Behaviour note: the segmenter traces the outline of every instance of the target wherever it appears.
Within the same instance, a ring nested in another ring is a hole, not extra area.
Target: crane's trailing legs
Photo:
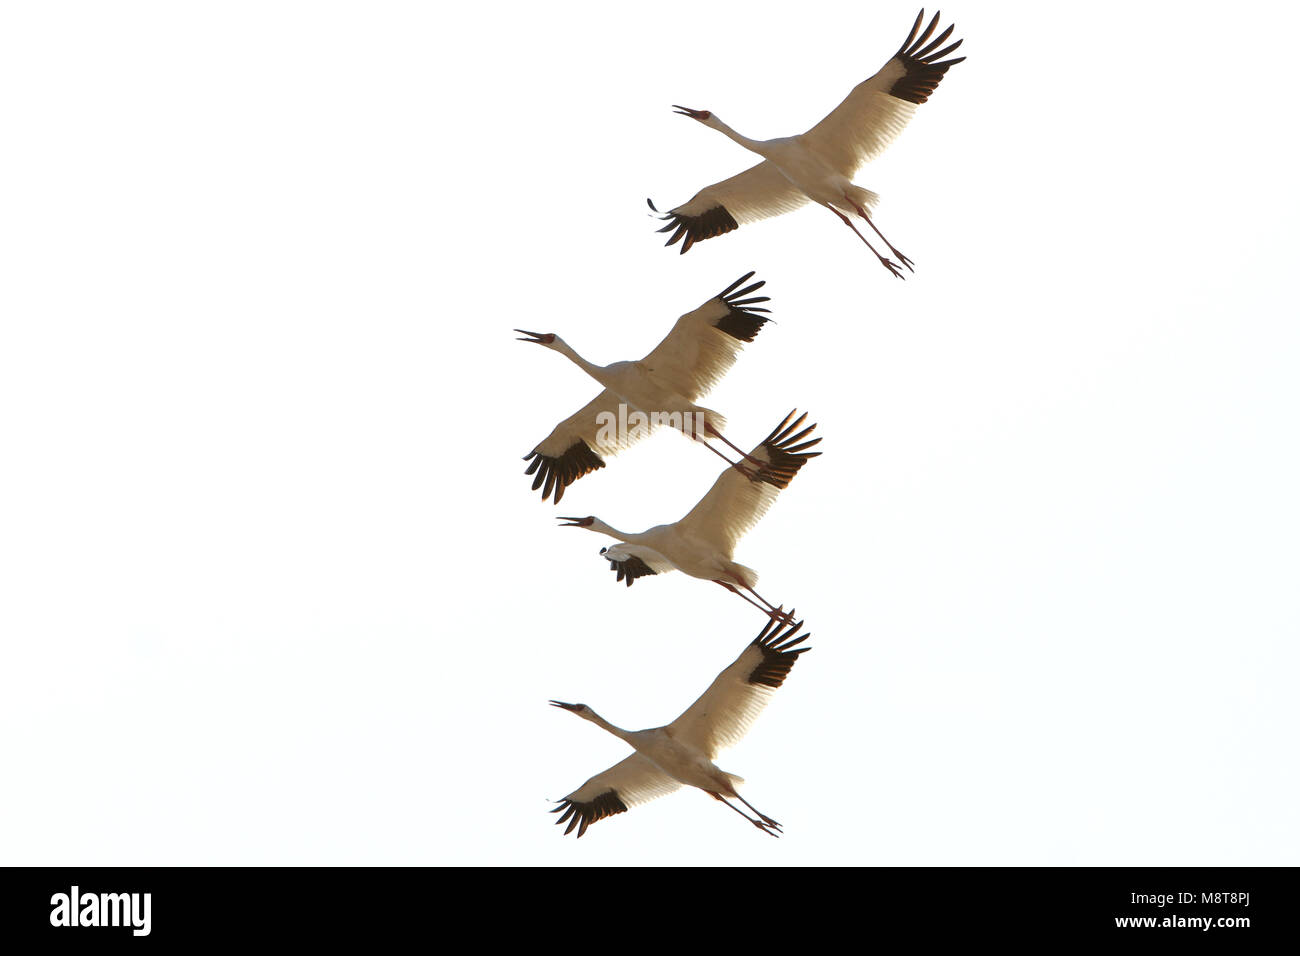
[[[690,437],[699,442],[734,468],[751,481],[760,481],[760,475],[750,468],[746,467],[743,463],[733,462],[724,454],[710,444],[697,434],[692,433]],[[728,441],[727,445],[732,445]],[[712,432],[716,435],[716,431]]]
[[[759,811],[745,800],[738,792],[734,796],[739,800],[767,825],[779,830],[783,828],[778,822]]]
[[[880,254],[843,213],[830,204],[825,204],[825,208],[830,210],[864,242],[885,268],[898,278],[904,279],[897,264]]]
[[[774,606],[751,588],[740,582],[740,586],[758,598],[761,603],[754,601],[739,590],[732,583],[714,578],[714,582],[740,597],[759,609],[770,618],[782,624],[788,624],[793,622],[794,609],[790,612],[785,612],[782,606]]]
[[[742,582],[742,586],[761,601],[768,609],[769,616],[780,623],[785,624],[789,624],[793,623],[794,608],[789,612],[784,612],[783,606],[775,606],[769,601],[757,593],[753,588],[749,587]]]
[[[886,245],[894,256],[910,271],[914,272],[914,264],[910,259],[894,247],[873,222],[862,207],[846,194],[846,198],[854,207],[859,214],[871,227]]]
[[[758,466],[760,470],[765,467],[766,463],[758,459],[747,453],[730,441],[711,425],[705,423],[705,429],[747,460]]]
[[[772,618],[773,612],[767,608],[743,594],[736,587],[729,583],[715,578],[714,582],[731,592],[739,596],[744,600],[761,610],[765,614]]]
[[[757,470],[746,466],[741,462],[733,462],[723,453],[711,445],[693,428],[688,430],[684,428],[683,433],[702,444],[721,458],[751,481],[761,481],[763,471],[766,467],[766,463],[753,457],[736,446],[722,435],[718,430],[706,421],[703,425],[703,429],[709,434],[719,439],[747,460],[758,466]]]
[[[754,810],[761,819],[754,819],[750,817],[715,791],[706,791],[717,800],[739,814],[747,821],[769,835],[775,837],[779,837],[781,828],[779,824]],[[739,799],[753,810],[752,806],[742,799],[737,793],[736,798]]]

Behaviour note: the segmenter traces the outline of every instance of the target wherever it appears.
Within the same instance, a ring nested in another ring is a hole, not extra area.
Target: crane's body
[[[931,41],[939,20],[938,13],[922,33],[923,9],[901,48],[876,74],[859,84],[839,106],[812,128],[797,136],[758,140],[741,135],[709,111],[675,106],[676,111],[722,133],[764,160],[739,174],[701,189],[692,199],[662,216],[669,224],[658,231],[673,233],[666,245],[683,240],[680,251],[684,254],[696,242],[730,232],[742,224],[788,212],[810,201],[831,211],[852,229],[893,275],[902,277],[898,264],[878,252],[848,218],[856,214],[868,223],[902,265],[912,270],[912,262],[886,239],[870,218],[879,196],[852,181],[861,167],[881,153],[906,126],[917,106],[927,100],[949,68],[965,58],[941,59],[961,45],[961,40],[937,50],[952,33],[952,25]]]
[[[562,813],[557,823],[569,822],[566,834],[577,828],[580,838],[591,823],[687,785],[698,788],[729,807],[766,834],[778,836],[782,825],[754,808],[736,789],[744,780],[718,767],[714,762],[719,752],[742,738],[776,689],[780,687],[800,654],[810,648],[799,647],[810,635],[795,636],[803,624],[771,621],[731,665],[719,673],[705,693],[674,721],[661,727],[629,732],[612,724],[584,704],[551,703],[592,722],[631,745],[636,753],[592,778],[562,800],[553,812]],[[756,815],[753,819],[727,800],[738,799]]]
[[[822,155],[815,140],[809,140],[803,135],[765,140],[752,140],[734,131],[712,113],[703,123],[720,131],[744,147],[756,153],[772,164],[786,181],[813,202],[825,206],[836,206],[851,214],[859,208],[873,206],[878,199],[875,194],[855,185],[848,175],[836,168],[833,163]]]
[[[613,564],[624,554],[638,557],[654,568],[660,561],[671,565],[665,570],[677,570],[689,576],[706,580],[726,580],[751,590],[758,582],[758,573],[733,560],[734,543],[710,539],[682,522],[658,525],[639,533],[622,532],[596,519],[589,529],[615,538],[633,547],[612,547],[601,551]]]
[[[568,526],[581,527],[618,539],[621,544],[601,549],[618,578],[629,586],[639,577],[676,570],[693,577],[713,581],[753,604],[775,619],[786,619],[788,614],[756,593],[757,572],[733,560],[733,553],[741,537],[764,515],[779,493],[809,459],[821,453],[807,451],[821,439],[805,440],[816,426],[801,428],[807,413],[796,419],[794,410],[746,458],[756,464],[757,470],[747,475],[732,469],[723,472],[702,500],[680,521],[656,526],[639,533],[622,532],[594,516],[560,518]],[[756,597],[760,604],[745,596],[738,588]]]
[[[699,749],[691,748],[674,737],[671,725],[635,731],[627,731],[610,724],[593,711],[590,720],[626,742],[664,773],[680,783],[708,791],[717,790],[734,796],[733,778],[737,784],[744,781],[723,771]]]
[[[553,493],[557,504],[569,484],[605,465],[603,457],[619,452],[661,425],[667,425],[704,444],[743,474],[754,473],[748,464],[733,462],[707,441],[716,437],[744,457],[744,453],[724,437],[725,416],[697,402],[731,367],[744,344],[753,340],[768,320],[757,303],[769,301],[769,297],[749,295],[765,285],[763,280],[741,287],[755,274],[751,271],[696,309],[681,316],[667,336],[643,359],[600,365],[587,360],[556,334],[522,331],[527,341],[559,352],[604,387],[597,397],[561,423],[524,458],[532,462],[525,474],[536,474],[532,489],[542,488],[543,501]]]
[[[726,428],[726,418],[716,411],[699,405],[680,392],[672,381],[666,381],[644,360],[615,362],[604,366],[596,365],[586,360],[556,335],[550,347],[566,356],[605,388],[611,391],[630,408],[648,416],[657,414],[677,417],[691,428],[693,423],[702,422],[720,433]]]

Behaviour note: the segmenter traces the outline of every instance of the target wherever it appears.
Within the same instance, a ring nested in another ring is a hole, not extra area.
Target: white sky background
[[[1297,860],[1297,408],[1295,72],[1284,44],[1300,27],[1295,5],[967,3],[943,8],[967,55],[861,184],[883,195],[876,222],[918,267],[899,283],[827,212],[808,208],[675,254],[644,215],[646,195],[665,209],[755,160],[722,136],[672,112],[670,103],[711,110],[756,139],[802,132],[896,51],[917,11],[909,2],[751,3],[516,5],[257,3],[7,4],[0,15],[2,323],[0,346],[0,625],[1,862],[20,864],[445,863],[524,864],[1295,864]],[[513,327],[556,332],[598,363],[642,356],[685,313],[752,268],[767,281],[777,324],[766,328],[706,403],[729,416],[731,438],[749,447],[796,405],[818,420],[823,449],[737,551],[768,597],[798,606],[813,644],[748,738],[718,763],[747,778],[746,797],[787,826],[783,840],[769,840],[697,791],[680,792],[565,839],[545,811],[627,747],[546,701],[582,701],[629,729],[672,720],[754,636],[763,618],[720,588],[676,574],[617,586],[592,533],[555,527],[554,515],[595,515],[631,531],[680,518],[718,475],[717,459],[668,432],[631,449],[549,506],[530,490],[521,456],[597,388],[561,356],[514,341]]]

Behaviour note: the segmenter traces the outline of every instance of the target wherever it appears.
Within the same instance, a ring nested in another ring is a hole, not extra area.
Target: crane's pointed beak
[[[513,330],[521,333],[525,336],[529,336],[529,338],[519,338],[516,340],[542,345],[548,345],[554,342],[556,336],[552,333],[541,333],[531,332],[520,329]]]
[[[698,110],[694,110],[683,106],[673,105],[673,109],[680,115],[685,115],[700,121],[706,120],[710,115],[709,111]]]
[[[549,704],[571,711],[576,711],[580,705],[551,700]]]
[[[582,527],[588,527],[593,523],[594,518],[590,516],[581,518],[573,517],[557,516],[557,520],[564,522],[561,527],[569,526]]]

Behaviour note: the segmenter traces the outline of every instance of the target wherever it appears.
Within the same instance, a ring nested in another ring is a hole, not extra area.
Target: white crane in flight
[[[605,387],[599,396],[555,427],[523,460],[533,460],[525,474],[536,474],[532,489],[541,488],[543,501],[553,493],[557,505],[569,484],[606,465],[603,458],[632,444],[660,423],[670,423],[732,464],[728,457],[708,443],[706,436],[716,437],[744,456],[722,433],[726,423],[723,415],[694,403],[724,376],[746,342],[752,342],[767,321],[768,309],[756,307],[771,297],[750,295],[765,285],[763,280],[741,287],[755,274],[752,270],[695,310],[681,316],[667,336],[645,358],[599,366],[585,360],[556,334],[522,331],[527,341],[560,352]],[[754,471],[741,463],[733,464],[744,475]]]
[[[771,620],[731,665],[719,673],[707,690],[678,718],[666,726],[637,731],[626,731],[609,723],[584,704],[550,702],[600,726],[632,746],[637,752],[593,777],[563,799],[551,813],[562,813],[555,823],[567,823],[566,835],[576,828],[579,839],[591,824],[673,791],[684,785],[697,787],[735,811],[760,830],[776,838],[782,825],[753,807],[735,789],[744,780],[717,767],[713,762],[721,751],[741,739],[789,673],[799,655],[811,648],[798,646],[811,635],[793,636],[804,626],[802,621],[784,626]],[[739,799],[756,817],[751,817],[726,798]]]
[[[797,412],[793,411],[746,457],[761,464],[756,474],[743,474],[733,467],[724,471],[706,494],[687,515],[675,523],[657,526],[640,533],[621,532],[595,517],[560,517],[566,526],[581,527],[617,538],[621,543],[600,550],[617,574],[617,582],[626,580],[628,587],[639,577],[676,570],[697,578],[713,581],[762,610],[774,620],[788,620],[790,615],[755,592],[758,573],[732,559],[739,539],[754,526],[806,462],[821,453],[807,451],[822,439],[805,440],[817,425],[800,428],[808,413],[791,422]]]
[[[673,232],[666,245],[682,241],[681,254],[687,252],[695,242],[729,233],[740,225],[791,211],[810,201],[828,209],[852,229],[893,275],[903,278],[897,263],[880,254],[848,218],[856,214],[868,223],[900,263],[912,271],[913,262],[890,243],[870,219],[879,196],[851,182],[858,169],[882,153],[907,125],[918,105],[926,102],[950,67],[966,58],[942,59],[961,45],[961,39],[938,50],[954,30],[951,25],[931,41],[940,17],[937,13],[922,33],[923,9],[902,47],[876,74],[856,86],[832,112],[802,135],[754,141],[732,129],[711,112],[678,106],[673,109],[719,131],[747,149],[762,156],[764,161],[730,178],[705,187],[687,202],[661,216],[669,222],[659,232]]]

